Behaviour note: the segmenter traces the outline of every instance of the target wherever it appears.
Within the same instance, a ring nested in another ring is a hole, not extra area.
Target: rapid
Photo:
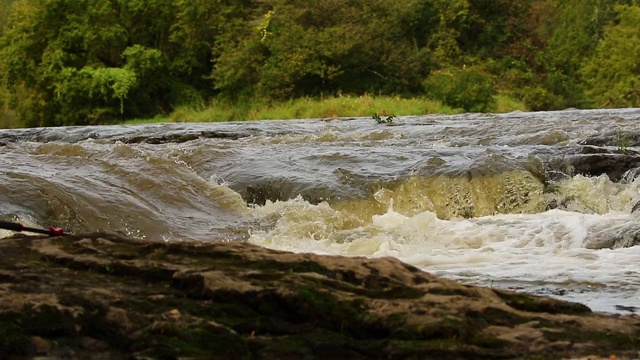
[[[371,118],[339,118],[217,123],[179,123],[0,130],[0,219],[38,226],[56,226],[75,233],[102,231],[113,232],[135,238],[186,241],[245,241],[273,249],[333,255],[377,257],[392,256],[426,271],[469,284],[511,289],[584,303],[596,311],[619,313],[640,313],[640,211],[634,211],[640,197],[640,109],[623,109],[493,114],[433,115],[397,117],[391,124],[379,124]],[[12,232],[0,230],[0,237],[10,236]]]

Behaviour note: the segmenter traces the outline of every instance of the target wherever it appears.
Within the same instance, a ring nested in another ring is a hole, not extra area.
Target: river
[[[42,227],[57,226],[73,233],[107,231],[138,238],[189,241],[246,241],[273,249],[335,255],[377,257],[394,256],[423,270],[466,283],[511,289],[582,302],[596,311],[619,313],[640,313],[640,241],[640,211],[631,211],[640,200],[640,154],[640,109],[621,109],[495,114],[433,115],[397,117],[391,124],[379,124],[370,118],[313,119],[216,123],[183,123],[0,130],[0,219]],[[12,233],[0,230],[0,238]]]

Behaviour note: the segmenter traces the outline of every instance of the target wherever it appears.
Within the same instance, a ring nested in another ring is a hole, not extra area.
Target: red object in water
[[[58,228],[49,227],[49,231],[52,236],[58,236],[65,235],[65,234],[63,230],[64,229]]]

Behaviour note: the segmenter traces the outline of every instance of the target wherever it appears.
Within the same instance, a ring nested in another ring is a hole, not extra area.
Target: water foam
[[[385,213],[372,215],[368,221],[345,209],[338,210],[326,203],[314,205],[299,198],[287,201],[269,202],[253,209],[254,215],[263,224],[251,232],[248,242],[279,250],[348,256],[382,257],[392,256],[427,271],[461,281],[488,286],[509,287],[519,283],[529,290],[534,286],[545,288],[562,289],[562,294],[572,299],[586,302],[596,310],[613,311],[613,306],[632,303],[640,282],[636,274],[636,267],[640,260],[640,247],[592,249],[587,246],[593,236],[613,228],[628,227],[637,222],[637,217],[627,211],[637,194],[637,184],[615,184],[601,178],[586,178],[577,176],[564,189],[585,212],[555,209],[533,214],[499,214],[466,219],[441,219],[429,210],[407,215],[398,212],[390,205]],[[596,192],[605,196],[595,196]]]

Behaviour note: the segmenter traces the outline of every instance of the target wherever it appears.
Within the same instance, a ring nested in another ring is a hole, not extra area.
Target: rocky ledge
[[[0,359],[95,359],[324,359],[389,359],[526,358],[545,359],[596,357],[638,358],[640,346],[640,318],[592,313],[585,305],[494,289],[467,286],[433,276],[392,258],[371,259],[321,256],[273,251],[244,243],[170,243],[133,240],[107,234],[92,234],[83,236],[51,237],[17,237],[0,239]]]

